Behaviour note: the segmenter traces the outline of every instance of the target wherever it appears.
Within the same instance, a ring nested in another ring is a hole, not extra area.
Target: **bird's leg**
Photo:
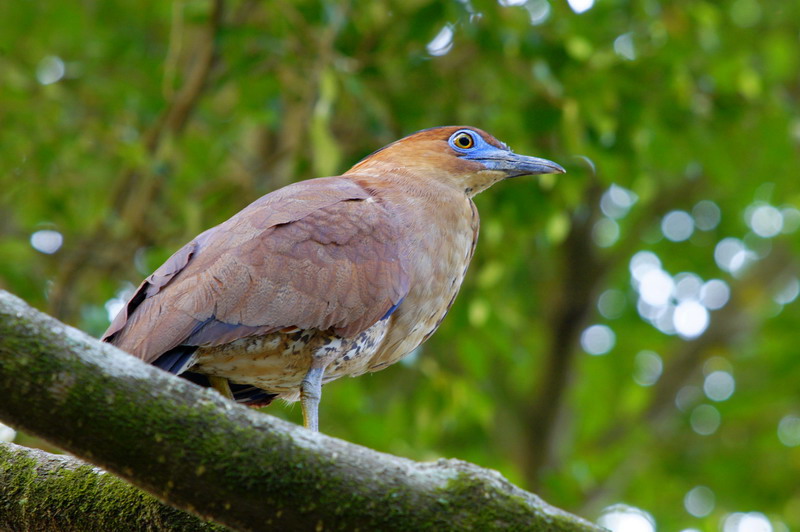
[[[321,395],[322,379],[324,372],[324,367],[312,365],[301,382],[301,404],[304,420],[304,425],[307,429],[318,432],[318,412]]]
[[[320,344],[314,350],[311,360],[311,364],[301,383],[300,390],[300,397],[304,420],[304,425],[307,429],[317,432],[319,431],[318,416],[323,376],[328,365],[341,355],[347,352],[353,344],[353,339],[347,339],[331,335],[320,337]]]
[[[235,400],[230,388],[228,379],[224,377],[212,376],[209,375],[208,378],[211,385],[214,389],[218,391],[221,395],[230,400]]]

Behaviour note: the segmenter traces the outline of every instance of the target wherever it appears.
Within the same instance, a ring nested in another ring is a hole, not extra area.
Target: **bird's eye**
[[[453,145],[459,148],[464,149],[469,149],[474,146],[475,142],[472,136],[468,133],[464,132],[459,132],[452,140]]]

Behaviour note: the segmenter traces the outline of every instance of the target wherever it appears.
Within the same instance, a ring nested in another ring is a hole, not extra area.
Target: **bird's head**
[[[442,126],[419,131],[384,147],[365,158],[353,167],[348,173],[364,173],[379,169],[383,173],[395,173],[427,180],[433,179],[462,190],[471,197],[503,179],[527,175],[565,173],[564,169],[554,162],[541,158],[515,154],[508,146],[482,130],[467,126]]]

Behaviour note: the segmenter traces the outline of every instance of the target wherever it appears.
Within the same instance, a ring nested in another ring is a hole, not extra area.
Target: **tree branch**
[[[600,531],[596,526],[550,506],[532,494],[517,488],[496,472],[453,459],[424,464],[381,453],[320,434],[231,403],[211,390],[203,389],[163,372],[33,309],[9,293],[0,290],[0,397],[0,420],[37,435],[112,472],[174,506],[238,530],[281,529],[485,530],[502,528],[557,531]]]
[[[43,532],[80,532],[118,530],[222,531],[227,530],[223,526],[204,522],[194,516],[161,503],[154,497],[107,473],[80,460],[63,455],[57,455],[8,443],[0,443],[0,530],[35,530]]]

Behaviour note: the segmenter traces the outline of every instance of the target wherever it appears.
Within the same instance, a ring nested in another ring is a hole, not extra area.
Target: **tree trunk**
[[[0,420],[34,434],[117,475],[171,505],[237,530],[356,530],[472,530],[513,529],[563,531],[601,530],[596,526],[544,503],[537,497],[514,486],[496,472],[456,460],[420,463],[381,453],[317,433],[230,402],[212,390],[203,389],[153,367],[33,309],[11,294],[0,292]],[[117,502],[100,508],[86,504],[86,493],[78,489],[60,496],[73,497],[79,511],[116,511],[127,503],[120,482],[102,482],[98,470],[92,470],[94,488]],[[3,478],[12,478],[25,491],[25,471],[54,470],[40,454],[35,461],[15,459],[0,466]],[[24,523],[12,523],[15,489],[0,491],[0,526],[24,529]],[[3,449],[3,459],[22,452],[12,447]],[[55,473],[48,473],[35,483],[47,484]],[[141,528],[159,528],[158,518]],[[71,470],[90,474],[78,465]]]

